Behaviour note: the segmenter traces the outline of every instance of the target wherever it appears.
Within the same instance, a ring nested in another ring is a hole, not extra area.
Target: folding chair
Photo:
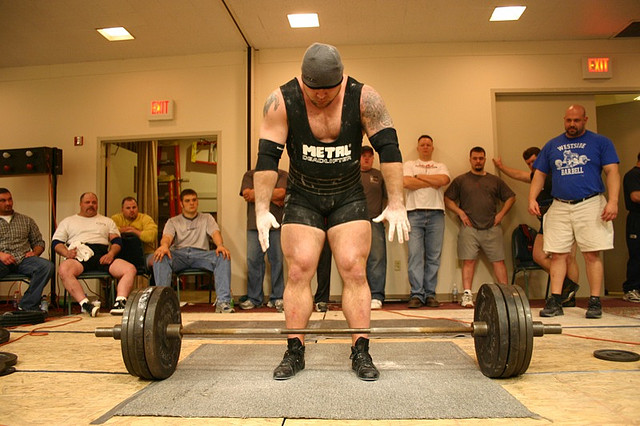
[[[533,246],[537,232],[529,226],[525,224],[520,224],[514,230],[512,234],[512,257],[514,270],[513,272],[511,284],[514,284],[517,273],[523,272],[525,281],[525,294],[529,297],[529,290],[528,271],[537,270],[542,270],[544,269],[533,260]],[[547,281],[545,300],[548,296],[550,282],[550,275]]]

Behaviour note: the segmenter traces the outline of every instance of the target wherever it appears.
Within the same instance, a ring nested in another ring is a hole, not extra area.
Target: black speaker
[[[27,148],[0,150],[0,176],[31,174],[49,174],[62,175],[62,150],[57,148],[45,147],[36,147],[34,148]]]

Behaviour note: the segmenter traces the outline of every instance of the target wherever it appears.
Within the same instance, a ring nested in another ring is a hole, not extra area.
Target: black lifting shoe
[[[602,317],[602,308],[600,298],[598,297],[591,296],[588,301],[588,307],[586,312],[585,317],[591,319],[597,319]]]
[[[355,371],[358,378],[365,381],[376,381],[379,377],[379,372],[373,363],[372,359],[368,351],[369,345],[369,339],[362,337],[360,337],[356,342],[354,347],[350,347],[352,352],[350,358],[352,361],[352,369]]]
[[[547,299],[546,303],[545,308],[540,311],[539,315],[542,317],[551,317],[563,315],[563,310],[561,305],[558,301],[559,296],[553,294]]]
[[[298,338],[288,338],[288,348],[284,355],[283,359],[279,365],[273,370],[273,378],[276,380],[286,380],[291,378],[300,370],[304,369],[305,365],[304,355],[305,347]]]
[[[564,278],[563,286],[561,295],[562,299],[562,303],[561,303],[563,307],[576,307],[575,297],[580,285],[568,278]]]

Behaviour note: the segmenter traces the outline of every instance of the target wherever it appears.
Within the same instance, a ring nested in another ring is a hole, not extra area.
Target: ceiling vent
[[[640,21],[631,22],[631,23],[613,38],[623,38],[636,37],[640,37]]]

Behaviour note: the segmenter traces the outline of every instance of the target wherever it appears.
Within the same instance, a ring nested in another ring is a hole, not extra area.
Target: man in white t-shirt
[[[126,303],[126,299],[131,291],[136,273],[136,268],[130,263],[122,259],[115,258],[121,249],[122,242],[119,230],[113,220],[97,213],[98,199],[96,194],[88,192],[81,195],[80,200],[80,212],[61,221],[52,238],[52,246],[59,255],[67,258],[60,263],[58,274],[65,288],[87,313],[94,317],[98,315],[99,307],[90,304],[88,299],[77,277],[84,272],[98,270],[107,272],[118,280],[116,301],[110,313],[114,315],[122,315]]]
[[[419,308],[424,305],[431,307],[438,307],[439,303],[436,298],[437,276],[440,262],[444,232],[444,211],[445,207],[443,199],[444,188],[450,181],[449,169],[442,163],[432,161],[432,155],[434,150],[433,139],[427,135],[422,135],[418,138],[417,149],[419,160],[406,161],[403,165],[403,183],[406,190],[406,206],[411,227],[410,238],[408,242],[409,260],[408,270],[411,289],[411,296],[408,304],[408,308]]]

